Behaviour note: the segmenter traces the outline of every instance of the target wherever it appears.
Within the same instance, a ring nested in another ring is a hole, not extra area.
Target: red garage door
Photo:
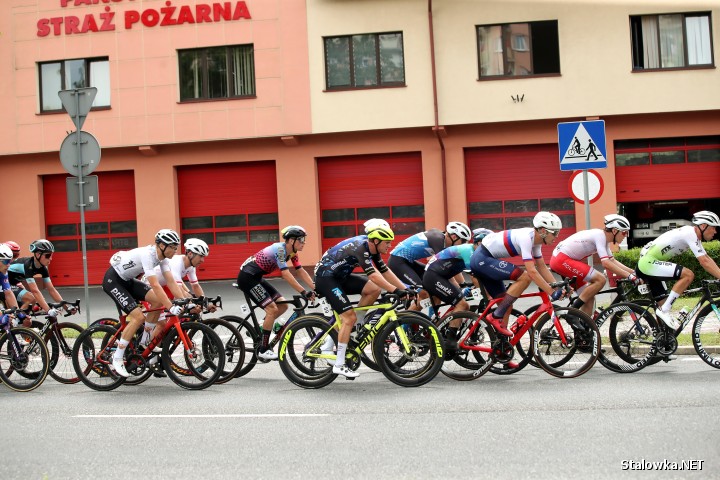
[[[194,237],[206,241],[210,247],[210,254],[199,270],[200,279],[227,279],[236,278],[240,266],[245,259],[279,238],[277,188],[274,162],[251,162],[245,163],[194,166],[178,168],[179,204],[183,239]]]
[[[468,215],[472,228],[485,227],[495,231],[532,226],[532,217],[539,211],[551,211],[561,218],[563,225],[559,240],[563,239],[575,232],[575,223],[574,202],[569,194],[568,185],[572,172],[561,172],[559,166],[559,157],[557,145],[534,145],[528,146],[494,147],[467,150],[465,155],[466,185],[468,204]],[[542,251],[548,262],[553,247],[547,246]]]
[[[137,247],[135,191],[133,172],[129,171],[97,173],[100,209],[85,212],[87,257],[89,284],[100,284],[109,265],[109,259],[114,252]],[[47,237],[55,246],[56,250],[50,267],[51,279],[56,286],[83,285],[80,216],[79,212],[68,212],[66,181],[67,175],[43,176],[44,203]]]
[[[395,243],[425,229],[421,157],[419,153],[394,153],[392,154],[325,158],[318,161],[318,171],[323,238],[322,245],[324,250],[347,238],[364,233],[362,223],[369,218],[382,218],[389,221],[396,235]]]

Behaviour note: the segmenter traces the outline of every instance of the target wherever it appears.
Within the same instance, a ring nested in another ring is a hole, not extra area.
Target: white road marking
[[[170,414],[166,415],[152,414],[104,414],[94,415],[90,414],[88,415],[74,415],[73,418],[250,418],[295,417],[321,417],[330,416],[330,414]]]

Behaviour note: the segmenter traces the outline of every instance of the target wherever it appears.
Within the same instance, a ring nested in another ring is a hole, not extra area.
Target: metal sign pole
[[[86,242],[85,219],[85,207],[83,171],[84,164],[82,156],[80,128],[78,127],[76,131],[76,144],[78,164],[78,172],[79,201],[80,217],[82,257],[84,282],[85,304],[86,317],[88,327],[91,323],[89,292]],[[73,93],[76,98],[76,124],[79,124],[80,110],[80,94],[82,93],[75,89]]]
[[[589,187],[588,170],[584,169],[582,172],[583,182],[584,195],[583,195],[585,215],[585,221],[586,229],[589,230],[591,225],[590,218],[590,208],[589,191]],[[593,266],[593,256],[589,256],[587,261],[590,266]]]

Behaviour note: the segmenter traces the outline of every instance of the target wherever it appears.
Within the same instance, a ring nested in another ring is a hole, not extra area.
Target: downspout
[[[428,12],[429,30],[432,82],[433,98],[434,120],[433,132],[435,133],[439,144],[441,157],[441,167],[442,173],[441,177],[442,185],[442,193],[444,213],[444,219],[443,224],[448,223],[448,206],[446,176],[446,153],[443,138],[446,134],[445,129],[439,125],[439,115],[436,72],[434,40],[433,17],[432,0],[428,0]]]

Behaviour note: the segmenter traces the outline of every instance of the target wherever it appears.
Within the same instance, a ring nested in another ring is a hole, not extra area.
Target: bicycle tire
[[[236,377],[239,371],[243,366],[246,352],[244,342],[241,338],[239,332],[231,322],[217,318],[205,319],[201,322],[212,328],[218,335],[223,345],[223,350],[225,357],[225,366],[220,376],[215,382],[217,384],[223,384]]]
[[[20,392],[26,392],[34,390],[43,383],[48,374],[49,368],[49,353],[45,342],[34,330],[22,327],[15,327],[3,332],[0,336],[0,380],[10,389]],[[16,344],[19,350],[15,350]]]
[[[75,323],[68,322],[56,323],[56,325],[48,329],[44,336],[44,340],[48,348],[49,356],[50,369],[48,373],[52,378],[60,383],[67,384],[71,384],[78,383],[80,380],[76,373],[72,363],[72,348],[76,340],[84,329]],[[44,325],[42,322],[32,321],[32,329],[42,329]]]
[[[375,360],[373,350],[373,346],[372,341],[363,351],[360,358],[362,363],[369,368],[377,372],[381,372],[380,368]],[[395,313],[399,317],[416,315],[417,316],[425,319],[431,322],[431,319],[427,316],[421,312],[410,310],[397,312]],[[402,357],[397,361],[403,362]],[[395,365],[398,367],[402,365]]]
[[[224,371],[225,358],[223,345],[221,340],[211,327],[198,322],[183,322],[171,328],[162,343],[161,361],[166,374],[176,385],[189,390],[199,390],[207,388],[215,382]],[[192,350],[187,352],[181,338],[177,328],[182,330],[192,344]]]
[[[451,312],[441,318],[437,327],[444,339],[445,345],[445,358],[440,372],[449,378],[460,381],[469,381],[479,378],[490,370],[494,362],[492,354],[492,345],[496,337],[494,330],[484,321],[480,324],[468,340],[475,345],[487,347],[487,352],[458,348],[457,341],[453,343],[447,339],[447,330],[451,322],[457,320],[461,322],[458,332],[458,338],[463,338],[474,323],[479,321],[479,314],[469,311]]]
[[[534,359],[533,344],[533,335],[534,327],[530,327],[523,335],[520,340],[514,347],[513,358],[507,363],[501,363],[496,361],[490,368],[490,372],[499,375],[508,375],[516,373],[524,369],[527,365],[531,365],[537,368],[541,368]],[[511,310],[508,324],[512,325],[520,315],[524,315],[528,317],[540,306],[536,305],[523,312],[515,309]],[[516,355],[519,360],[515,361]]]
[[[569,307],[554,307],[555,315],[564,332],[567,344],[563,344],[562,340],[551,315],[546,313],[539,318],[535,326],[534,337],[534,347],[535,359],[543,370],[556,377],[563,378],[575,378],[587,372],[596,362],[599,354],[600,346],[600,335],[595,322],[582,311]]]
[[[337,375],[332,373],[332,367],[326,359],[307,356],[309,352],[320,353],[321,344],[318,340],[329,330],[329,334],[337,346],[337,332],[326,319],[315,316],[299,316],[284,331],[280,342],[279,355],[278,359],[281,370],[288,380],[294,384],[303,388],[312,389],[324,388],[336,379]]]
[[[99,391],[110,391],[116,389],[125,382],[126,378],[118,374],[111,368],[114,345],[107,346],[118,330],[110,325],[97,324],[87,328],[80,334],[73,347],[73,366],[80,381],[91,389]]]
[[[715,368],[720,368],[720,318],[717,312],[714,311],[711,304],[708,304],[699,311],[694,320],[692,331],[692,341],[696,352],[705,363]]]
[[[444,339],[433,323],[421,317],[413,315],[400,317],[396,320],[388,323],[377,335],[373,341],[374,356],[386,378],[395,384],[406,387],[415,387],[423,385],[432,380],[441,370],[444,360]],[[409,353],[405,351],[405,346],[402,342],[403,333],[409,341]],[[404,332],[396,331],[401,328]],[[401,363],[399,357],[403,357]]]
[[[257,348],[260,344],[261,340],[261,334],[255,329],[252,321],[238,316],[230,315],[226,315],[219,318],[233,324],[238,331],[240,336],[239,338],[243,340],[245,353],[243,362],[245,363],[238,370],[236,374],[236,378],[242,377],[250,372],[258,364],[257,352]]]
[[[599,314],[595,322],[601,333],[601,343],[605,344],[604,340],[606,334],[609,347],[601,348],[598,360],[601,365],[616,373],[634,373],[660,360],[657,354],[654,339],[657,332],[657,323],[653,316],[643,307],[632,302],[621,302],[608,307]]]

